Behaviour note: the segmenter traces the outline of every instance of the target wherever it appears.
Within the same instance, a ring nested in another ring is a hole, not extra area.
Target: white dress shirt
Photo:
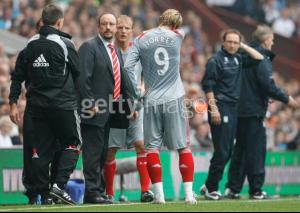
[[[113,66],[112,57],[111,50],[108,46],[110,44],[114,45],[115,47],[114,42],[110,42],[106,41],[100,34],[98,35],[101,40],[103,43],[110,58],[111,64],[113,69]],[[119,66],[121,66],[121,65],[120,64],[119,57],[118,60]],[[121,67],[120,67],[120,71],[121,69]],[[116,49],[115,50],[116,52]]]

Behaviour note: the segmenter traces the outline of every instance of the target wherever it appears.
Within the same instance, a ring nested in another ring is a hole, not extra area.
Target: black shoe
[[[59,205],[63,205],[63,203],[60,199],[54,198],[53,200],[54,204]]]
[[[258,192],[256,193],[255,193],[251,195],[250,194],[250,199],[257,200],[263,200],[270,199],[270,197],[268,196],[266,192]]]
[[[28,197],[28,201],[29,199],[28,204],[29,205],[36,205],[37,203],[37,197],[35,196],[33,197]]]
[[[61,189],[56,185],[58,184],[54,184],[50,191],[50,195],[51,195],[53,199],[57,199],[61,201],[65,204],[72,205],[76,205],[76,203],[74,202],[66,191]]]
[[[128,198],[124,195],[122,195],[124,194],[120,195],[119,200],[120,203],[124,203],[128,202]]]
[[[107,199],[112,203],[114,204],[118,204],[119,202],[120,201],[116,201],[114,197],[115,196],[107,195]]]
[[[144,203],[148,203],[153,202],[154,198],[154,195],[152,191],[147,191],[143,193],[142,192],[141,198],[141,202]]]
[[[109,196],[105,194],[102,194],[101,192],[100,197],[103,198],[105,200],[109,200]]]
[[[49,196],[48,196],[44,198],[42,196],[41,201],[41,205],[55,205],[55,203],[51,197]]]
[[[239,200],[240,198],[240,194],[238,193],[234,193],[231,189],[227,188],[225,191],[224,197],[225,199],[234,200]]]
[[[28,205],[36,205],[37,203],[37,197],[39,196],[32,194],[34,193],[25,192],[24,194],[28,199]]]
[[[207,191],[205,195],[205,199],[208,200],[217,201],[222,200],[222,196],[220,192],[215,191],[210,193]]]
[[[88,195],[86,196],[85,196],[84,200],[84,204],[112,204],[114,203],[107,198],[108,199],[106,199],[101,196],[96,196],[96,195],[94,196]]]

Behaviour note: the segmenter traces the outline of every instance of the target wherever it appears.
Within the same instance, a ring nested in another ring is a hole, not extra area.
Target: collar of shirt
[[[113,44],[115,46],[113,41],[111,42],[106,41],[99,33],[98,35],[99,37],[103,43],[109,56],[111,62],[111,66],[113,69],[113,62],[112,57],[111,50],[108,46],[109,44]],[[117,58],[119,65],[119,72],[121,72],[121,65],[118,57],[117,56],[118,60]]]
[[[130,48],[133,46],[133,42],[131,41],[130,41],[128,46],[126,50],[123,50],[120,48],[121,53],[123,54],[127,54],[128,53]]]
[[[103,38],[99,33],[98,35],[99,37],[103,43],[110,58],[110,60],[113,68],[112,58],[111,51],[109,47],[108,46],[109,44],[113,44],[114,46],[114,42],[112,41],[113,42],[109,42]]]
[[[108,48],[109,43],[110,44],[114,44],[114,41],[109,42],[103,38],[99,33],[98,35],[99,37],[105,46],[106,47]]]

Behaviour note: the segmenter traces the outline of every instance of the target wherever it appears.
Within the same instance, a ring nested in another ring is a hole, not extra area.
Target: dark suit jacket
[[[80,47],[79,52],[81,74],[80,79],[80,91],[81,101],[80,105],[83,124],[98,126],[103,128],[109,121],[112,128],[128,128],[129,124],[129,119],[128,121],[127,116],[130,112],[127,104],[125,107],[126,114],[120,115],[119,113],[115,114],[109,114],[109,95],[113,96],[114,84],[114,79],[113,70],[109,56],[101,39],[97,35],[96,37],[86,42]],[[128,97],[126,79],[129,79],[123,69],[124,65],[120,51],[116,49],[121,68],[121,94],[126,100]],[[101,103],[99,108],[100,112],[94,117],[90,118],[86,118],[85,110],[93,108],[100,99]]]

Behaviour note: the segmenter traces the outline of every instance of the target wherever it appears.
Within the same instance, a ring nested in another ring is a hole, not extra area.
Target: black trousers
[[[34,136],[34,129],[32,117],[32,109],[28,106],[26,106],[24,114],[23,127],[23,177],[22,175],[23,184],[26,190],[26,195],[29,197],[35,197],[36,195],[35,178],[34,174],[35,174],[32,162],[32,158],[34,146],[35,139]]]
[[[219,183],[222,179],[225,167],[232,155],[237,125],[237,113],[238,113],[236,104],[224,104],[218,103],[218,105],[222,120],[222,125],[216,125],[212,124],[210,115],[209,120],[211,128],[212,136],[214,147],[214,152],[213,157],[211,160],[208,177],[206,182],[206,186],[209,192],[218,191]]]
[[[99,196],[105,192],[105,183],[103,175],[103,170],[106,160],[108,149],[109,133],[110,129],[108,124],[104,127],[99,127],[91,125],[82,124],[82,134],[84,142],[83,145],[83,169],[86,185],[85,196]]]
[[[238,193],[241,191],[246,177],[247,177],[249,184],[250,189],[248,194],[252,195],[258,192],[261,192],[264,184],[265,178],[265,171],[266,149],[266,130],[264,126],[264,118],[251,117],[249,118],[239,118],[238,122],[237,141],[235,146],[229,173],[227,188],[230,188],[233,192]]]
[[[29,106],[27,105],[25,109],[24,115],[23,126],[23,171],[22,178],[23,184],[26,190],[25,194],[30,198],[36,197],[37,195],[37,187],[35,183],[35,170],[34,170],[32,158],[33,158],[33,153],[35,148],[35,144],[36,140],[34,134],[33,114],[32,110],[34,110]],[[54,158],[51,164],[50,181],[52,185],[55,181],[56,176],[58,167],[58,163],[61,155],[59,142],[57,139],[56,143],[55,148],[56,151],[54,155]]]
[[[35,171],[35,182],[38,194],[44,194],[48,193],[51,181],[49,174],[50,173],[49,169],[53,161],[56,161],[56,168],[51,169],[57,173],[53,181],[61,188],[63,188],[69,179],[75,168],[79,157],[82,140],[81,138],[80,123],[80,119],[76,111],[54,110],[38,108],[34,108],[32,119],[35,130],[34,134],[35,140],[35,150],[36,152],[32,160]],[[55,159],[55,155],[57,152],[57,141],[59,141],[60,147],[60,158]]]

